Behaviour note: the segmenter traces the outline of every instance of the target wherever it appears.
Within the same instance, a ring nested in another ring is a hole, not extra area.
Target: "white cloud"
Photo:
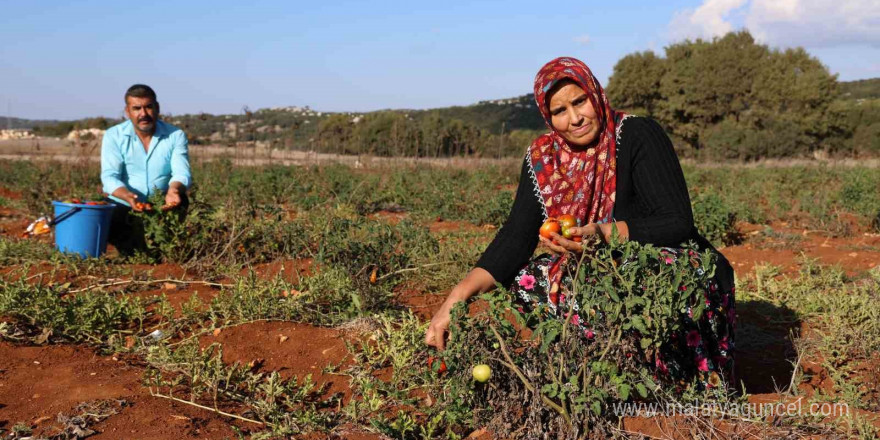
[[[584,34],[586,35],[581,35],[574,38],[573,41],[578,44],[585,45],[589,44],[591,40],[589,36],[589,35]]]
[[[669,36],[673,42],[687,38],[709,38],[722,35],[735,29],[746,28],[760,41],[773,46],[789,47],[793,46],[818,47],[831,47],[841,45],[862,44],[880,47],[880,1],[874,0],[705,0],[698,8],[683,10],[675,14],[669,26]]]
[[[687,9],[676,13],[669,27],[670,35],[674,41],[686,38],[709,38],[727,33],[734,29],[733,25],[728,18],[731,13],[745,5],[748,0],[706,0],[697,9]]]
[[[745,24],[759,40],[775,46],[830,47],[849,44],[864,44],[880,47],[880,3],[876,0],[752,0]]]

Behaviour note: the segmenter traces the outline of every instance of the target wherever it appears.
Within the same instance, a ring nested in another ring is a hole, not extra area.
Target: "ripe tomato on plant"
[[[440,358],[431,355],[428,359],[428,365],[430,370],[434,371],[434,365],[435,360],[440,362],[436,368],[436,373],[439,375],[444,373],[447,371],[447,367],[444,361]]]

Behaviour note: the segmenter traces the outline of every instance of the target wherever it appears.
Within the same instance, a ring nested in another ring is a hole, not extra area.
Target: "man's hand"
[[[162,210],[165,211],[172,209],[178,206],[182,203],[182,198],[178,189],[171,187],[167,192],[165,196],[165,203],[162,207]]]
[[[142,212],[145,208],[146,204],[138,202],[138,196],[134,193],[130,191],[125,187],[120,187],[113,191],[111,195],[117,198],[126,202],[130,206],[132,210],[138,212]]]

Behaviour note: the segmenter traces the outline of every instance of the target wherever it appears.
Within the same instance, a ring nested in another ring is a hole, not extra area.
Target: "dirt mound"
[[[150,396],[148,389],[141,385],[142,369],[110,357],[98,355],[88,348],[80,346],[17,346],[0,340],[0,359],[4,360],[0,368],[0,428],[9,429],[19,421],[34,426],[36,434],[57,432],[60,427],[56,420],[58,414],[77,415],[74,410],[79,403],[108,399],[123,400],[128,403],[116,414],[90,428],[101,433],[91,438],[126,438],[177,439],[195,436],[212,439],[231,438],[234,434],[227,421],[213,413]]]
[[[206,347],[213,343],[220,343],[223,349],[223,361],[228,364],[236,362],[245,365],[253,362],[260,371],[278,371],[282,378],[287,379],[295,375],[301,380],[310,373],[314,382],[319,385],[328,384],[327,396],[342,392],[344,402],[351,396],[347,376],[327,373],[322,371],[327,365],[338,365],[348,361],[348,352],[341,332],[335,329],[317,327],[306,324],[287,322],[270,322],[262,321],[222,329],[216,336],[208,334],[200,339],[200,346]]]
[[[279,260],[268,263],[264,263],[245,268],[240,271],[240,275],[246,275],[252,271],[261,279],[273,279],[280,276],[285,282],[292,283],[297,283],[301,277],[310,275],[315,269],[313,259],[302,259],[300,260]]]

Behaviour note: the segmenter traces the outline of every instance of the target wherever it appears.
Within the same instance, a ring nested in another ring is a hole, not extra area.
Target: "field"
[[[186,220],[172,215],[145,215],[150,251],[125,259],[112,250],[101,259],[78,260],[53,251],[50,236],[18,239],[28,222],[49,210],[49,201],[73,196],[94,197],[100,188],[98,165],[88,160],[42,161],[0,160],[0,434],[5,438],[99,439],[270,438],[324,439],[531,438],[550,430],[555,438],[875,438],[880,432],[880,175],[872,166],[685,166],[698,226],[735,266],[737,280],[737,393],[669,393],[632,369],[591,365],[586,387],[570,379],[563,348],[599,355],[544,324],[529,332],[515,325],[502,290],[482,297],[456,313],[456,336],[443,358],[449,370],[441,374],[422,338],[429,318],[451,287],[470,269],[507,215],[519,175],[516,161],[461,168],[405,163],[240,166],[228,158],[196,162],[193,173],[198,184]],[[614,415],[618,403],[679,403],[714,402],[727,409],[706,414]],[[741,415],[728,408],[749,403],[795,406],[804,410],[787,415]],[[494,375],[485,385],[471,380],[471,365],[489,363]],[[598,346],[617,354],[620,332]],[[808,413],[810,407],[846,409],[832,414]],[[629,246],[621,251],[651,254],[652,250]]]

